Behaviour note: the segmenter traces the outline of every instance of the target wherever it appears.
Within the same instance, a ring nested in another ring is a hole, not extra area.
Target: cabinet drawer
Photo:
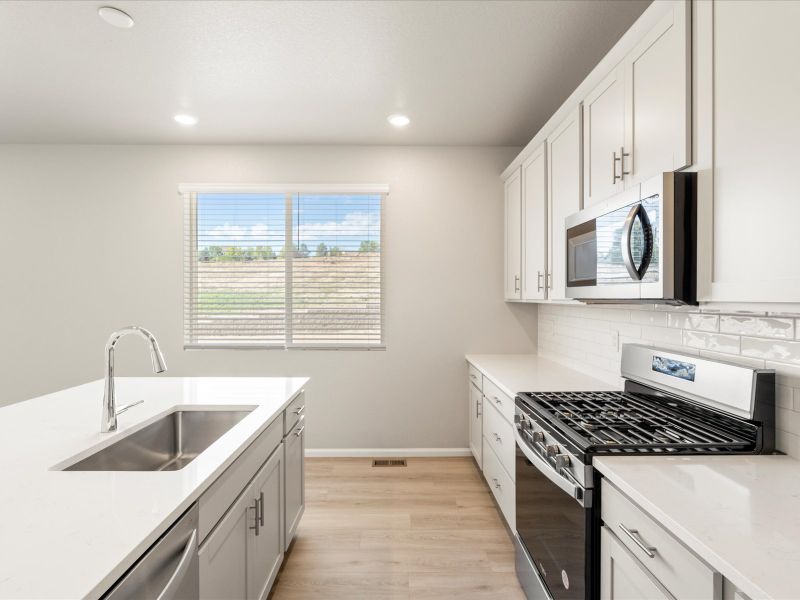
[[[283,431],[284,435],[288,434],[294,427],[304,413],[305,409],[305,395],[304,390],[302,390],[295,399],[290,402],[284,412],[284,427]]]
[[[483,392],[487,403],[495,407],[506,421],[513,424],[514,414],[514,400],[502,391],[489,379],[484,380]]]
[[[484,411],[483,435],[489,445],[494,451],[512,481],[515,480],[515,468],[516,452],[514,432],[513,426],[504,419],[496,408],[491,403],[487,403],[488,405]]]
[[[468,370],[469,378],[472,384],[476,386],[479,390],[483,391],[483,378],[481,373],[473,365],[468,363]]]
[[[496,454],[484,437],[483,450],[483,468],[484,476],[499,506],[502,513],[512,532],[516,531],[515,526],[515,488],[514,483],[509,477]]]
[[[198,533],[200,542],[206,537],[264,463],[281,443],[283,437],[282,420],[279,415],[267,427],[243,452],[214,482],[203,494],[199,500],[199,518]]]
[[[715,572],[612,485],[605,478],[602,482],[602,519],[606,526],[617,538],[676,599],[706,598],[711,599],[717,598],[721,585],[720,575]]]

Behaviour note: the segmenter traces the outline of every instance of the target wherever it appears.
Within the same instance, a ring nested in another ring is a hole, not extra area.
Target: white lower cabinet
[[[287,435],[284,442],[285,462],[285,549],[288,549],[303,513],[305,505],[304,466],[305,440],[305,425],[304,418],[301,418]]]
[[[617,539],[604,525],[601,531],[601,585],[600,596],[601,600],[671,600],[672,596],[663,588],[630,552]]]
[[[502,516],[512,531],[516,531],[515,506],[515,451],[516,445],[513,426],[514,410],[514,400],[503,393],[495,383],[476,369],[474,365],[467,363],[469,378],[469,437],[470,449],[496,501]]]
[[[479,388],[471,383],[469,385],[469,439],[470,449],[479,467],[482,468],[482,452],[483,420],[482,414],[483,408],[483,396]]]
[[[209,600],[230,599],[261,599],[266,597],[283,559],[283,449],[281,444],[276,450],[199,549],[200,589],[200,598]]]
[[[284,552],[284,449],[282,444],[255,477],[249,489],[254,501],[250,508],[253,515],[252,535],[248,536],[247,563],[247,582],[248,598],[262,599],[266,598],[283,560]]]
[[[601,597],[605,600],[659,598],[673,598],[677,600],[721,600],[722,580],[721,576],[604,478],[601,483],[602,513],[603,528],[601,535]]]
[[[512,531],[516,531],[515,522],[515,484],[484,436],[483,451],[483,473],[485,478],[505,520]]]
[[[304,510],[304,452],[305,446],[304,417],[300,416],[305,405],[302,393],[287,409],[286,414],[279,415],[265,430],[204,493],[198,502],[202,522],[199,551],[199,597],[204,600],[263,600],[267,598]]]

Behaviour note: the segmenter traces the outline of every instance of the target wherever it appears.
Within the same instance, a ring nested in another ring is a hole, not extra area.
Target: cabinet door
[[[248,489],[250,498],[258,507],[259,526],[248,536],[247,557],[247,598],[260,600],[265,599],[276,576],[284,556],[284,490],[283,486],[284,472],[284,447],[279,447],[258,473]]]
[[[548,237],[549,241],[548,264],[548,298],[560,300],[566,299],[566,249],[565,218],[582,209],[581,128],[581,108],[579,105],[551,135],[547,140],[548,190]]]
[[[620,64],[583,100],[583,128],[584,208],[605,200],[623,189],[621,162],[621,154],[625,139],[625,94],[624,65]]]
[[[480,390],[470,383],[469,386],[469,432],[470,448],[479,468],[482,468],[482,403],[483,397]]]
[[[517,170],[505,183],[505,279],[504,286],[506,299],[512,300],[521,298],[521,277],[522,211],[521,207],[522,187],[521,170]]]
[[[604,525],[601,531],[601,575],[600,596],[601,600],[674,600],[673,596],[655,580],[651,574],[630,553]]]
[[[688,13],[690,6],[688,2],[673,2],[671,8],[658,23],[625,58],[626,95],[625,102],[625,152],[630,154],[625,160],[624,185],[628,187],[666,171],[677,170],[690,164],[691,144],[690,54],[689,50],[690,38]]]
[[[287,435],[285,443],[285,516],[284,548],[287,550],[293,539],[298,525],[304,511],[304,462],[305,440],[305,418],[301,418]]]
[[[547,244],[547,198],[546,175],[546,149],[544,143],[522,164],[523,214],[523,273],[522,277],[523,289],[522,298],[526,300],[540,300],[546,298]]]
[[[245,491],[239,497],[205,540],[199,550],[199,596],[201,600],[248,600],[247,584],[248,566],[247,560],[248,540],[252,533],[251,527],[255,525],[255,514],[252,496]]]

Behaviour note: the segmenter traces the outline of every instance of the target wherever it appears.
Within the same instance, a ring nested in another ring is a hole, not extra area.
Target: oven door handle
[[[528,445],[521,435],[519,430],[515,430],[515,435],[518,448],[522,451],[525,457],[544,475],[553,483],[575,500],[582,506],[584,506],[584,492],[583,488],[572,483],[553,469],[548,463],[537,455]]]

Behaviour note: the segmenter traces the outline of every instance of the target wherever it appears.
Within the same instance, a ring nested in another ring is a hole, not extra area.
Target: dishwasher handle
[[[185,578],[190,569],[192,561],[197,552],[197,529],[195,528],[192,532],[187,542],[178,565],[165,586],[161,593],[157,596],[157,600],[175,600]]]

